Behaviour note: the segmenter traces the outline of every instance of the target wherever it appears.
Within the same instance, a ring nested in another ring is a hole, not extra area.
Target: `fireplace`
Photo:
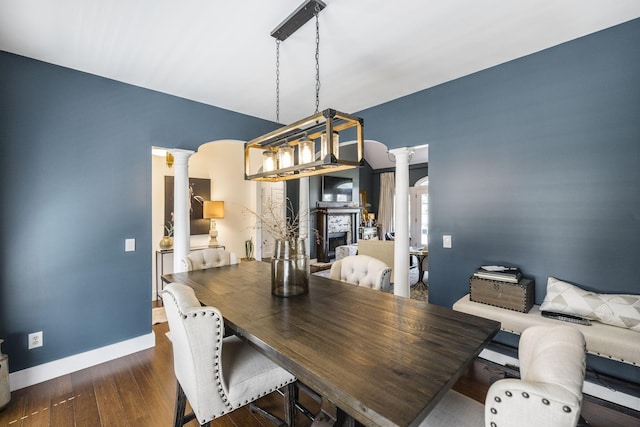
[[[330,260],[335,258],[335,252],[336,247],[349,244],[351,243],[348,238],[348,232],[338,232],[336,233],[328,233],[328,252],[327,254]]]
[[[335,248],[339,246],[355,243],[357,238],[358,217],[360,210],[356,204],[339,204],[323,202],[318,202],[316,213],[317,217],[317,228],[319,240],[316,245],[317,258],[319,262],[329,262],[335,258]]]

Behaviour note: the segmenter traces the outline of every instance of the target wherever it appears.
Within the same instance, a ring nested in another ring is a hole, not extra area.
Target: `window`
[[[422,246],[426,248],[428,244],[428,220],[429,214],[428,185],[429,177],[424,177],[417,181],[414,187],[410,187],[409,192],[409,199],[410,207],[409,211],[410,217],[410,246]]]

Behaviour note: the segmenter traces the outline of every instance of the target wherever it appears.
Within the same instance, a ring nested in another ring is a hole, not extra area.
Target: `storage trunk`
[[[470,300],[490,305],[521,312],[528,312],[534,304],[535,296],[535,287],[534,280],[522,278],[517,284],[506,282],[479,278],[472,276],[470,279]]]

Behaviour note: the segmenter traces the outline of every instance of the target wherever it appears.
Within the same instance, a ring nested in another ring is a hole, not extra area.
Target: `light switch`
[[[443,248],[452,248],[452,239],[451,235],[443,235]]]
[[[125,251],[128,252],[135,251],[135,239],[126,239],[125,242]]]

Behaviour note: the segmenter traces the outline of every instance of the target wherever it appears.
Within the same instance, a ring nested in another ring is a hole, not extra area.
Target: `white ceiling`
[[[275,121],[275,41],[270,32],[304,1],[297,0],[1,0],[0,5],[0,49],[9,52],[262,118]],[[320,110],[331,107],[346,112],[356,112],[588,34],[632,19],[640,17],[640,0],[324,0],[327,6],[320,14],[320,69],[321,77]],[[285,124],[310,115],[315,111],[315,27],[313,19],[280,45],[280,121]]]

